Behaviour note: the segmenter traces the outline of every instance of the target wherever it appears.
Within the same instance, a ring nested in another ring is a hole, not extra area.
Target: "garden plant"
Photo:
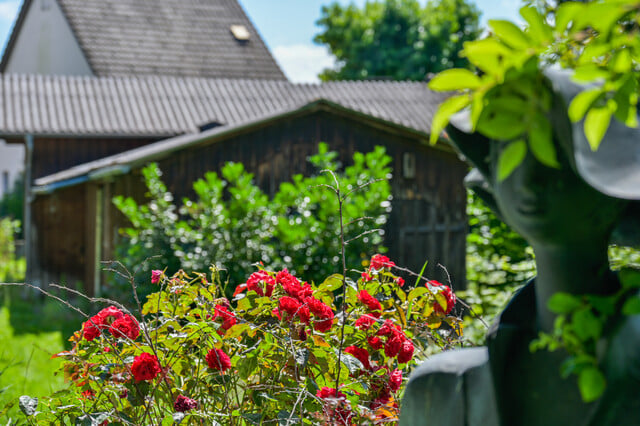
[[[95,297],[90,300],[107,305],[94,315],[85,314],[86,320],[71,338],[72,349],[55,355],[64,360],[60,371],[70,386],[46,398],[22,396],[19,404],[29,424],[164,425],[177,424],[266,425],[324,424],[329,425],[396,424],[399,417],[399,402],[409,370],[428,353],[461,344],[463,330],[455,308],[456,298],[449,286],[396,266],[388,257],[377,253],[364,263],[364,270],[348,269],[346,260],[350,242],[345,237],[344,209],[352,195],[368,185],[368,181],[343,191],[336,174],[327,170],[332,185],[321,185],[337,199],[338,270],[319,282],[306,282],[285,269],[271,270],[258,263],[255,271],[237,284],[221,280],[221,270],[211,266],[210,273],[154,270],[146,278],[156,289],[144,300],[139,299],[135,277],[122,270],[118,273],[128,278],[137,307],[131,310],[119,303]],[[415,282],[405,284],[405,277]]]

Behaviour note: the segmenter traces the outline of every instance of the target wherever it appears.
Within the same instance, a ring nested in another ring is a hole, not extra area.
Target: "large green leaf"
[[[530,40],[526,34],[516,25],[510,21],[502,20],[489,20],[489,25],[491,28],[493,33],[510,46],[515,48],[522,49],[529,47],[531,44]]]
[[[587,90],[581,92],[572,100],[568,110],[568,116],[572,122],[577,122],[581,120],[592,105],[602,96],[603,92],[601,88],[595,88]]]
[[[585,119],[584,128],[585,134],[592,150],[596,151],[600,144],[609,126],[614,110],[609,105],[602,107],[592,107],[588,112]]]
[[[583,401],[587,403],[592,402],[599,398],[603,393],[606,387],[606,379],[600,370],[595,367],[588,367],[581,371],[579,375],[578,382],[579,388]]]
[[[575,296],[568,293],[561,292],[557,292],[551,297],[547,303],[547,307],[553,312],[559,314],[564,314],[569,313],[574,311],[582,306],[582,302],[580,298]]]
[[[539,13],[535,7],[531,6],[526,6],[520,9],[520,14],[529,25],[528,31],[528,35],[539,44],[546,44],[551,40],[553,36],[551,28],[545,21],[544,17]]]
[[[467,95],[458,95],[450,98],[443,102],[438,109],[433,118],[431,127],[430,142],[431,144],[435,144],[448,123],[451,116],[466,107],[470,102],[470,97]]]
[[[443,71],[438,74],[430,81],[428,85],[430,89],[438,91],[448,91],[464,89],[475,89],[481,85],[481,79],[472,72],[465,69],[451,69]]]
[[[535,119],[533,122],[529,132],[529,146],[534,156],[543,164],[549,167],[555,168],[559,168],[560,166],[557,159],[557,155],[555,147],[553,143],[553,138],[551,125],[546,117],[542,114],[537,114]]]
[[[524,140],[516,140],[518,141],[511,142],[500,154],[498,161],[498,179],[503,180],[510,175],[513,171],[524,159],[526,155],[526,144]]]
[[[575,16],[579,15],[584,9],[585,5],[580,3],[574,2],[569,2],[560,5],[556,11],[555,21],[556,31],[561,33],[565,31],[573,20]]]

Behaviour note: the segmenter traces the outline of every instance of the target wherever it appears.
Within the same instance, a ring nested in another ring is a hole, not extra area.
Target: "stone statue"
[[[563,379],[558,371],[567,353],[543,351],[531,352],[528,345],[542,331],[549,332],[553,329],[555,317],[547,308],[547,301],[555,292],[606,295],[619,291],[620,284],[616,274],[610,271],[606,249],[613,238],[627,244],[640,242],[640,132],[613,120],[599,149],[595,153],[590,149],[580,123],[570,124],[566,105],[584,87],[572,82],[565,71],[556,70],[544,72],[555,95],[554,110],[550,115],[561,169],[553,169],[540,164],[530,152],[522,163],[502,182],[496,178],[496,163],[502,144],[471,133],[465,114],[459,114],[452,119],[446,133],[457,149],[476,167],[466,180],[500,217],[527,239],[536,254],[537,276],[519,291],[489,330],[486,347],[456,350],[434,356],[417,368],[410,377],[403,401],[400,425],[472,426],[640,425],[640,315],[630,316],[617,315],[598,347],[601,368],[607,380],[606,392],[596,401],[587,404],[582,401],[575,377]]]

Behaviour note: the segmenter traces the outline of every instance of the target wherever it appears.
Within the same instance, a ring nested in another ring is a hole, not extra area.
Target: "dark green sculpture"
[[[567,353],[543,351],[531,352],[528,346],[540,331],[552,332],[556,315],[547,309],[547,300],[556,293],[609,295],[620,290],[619,278],[609,270],[607,248],[612,239],[625,244],[640,243],[640,132],[613,120],[599,149],[595,153],[590,149],[580,123],[571,124],[567,116],[567,103],[584,88],[572,82],[566,72],[546,71],[548,83],[556,97],[551,117],[561,169],[546,168],[529,153],[523,162],[503,182],[496,178],[496,162],[503,144],[469,132],[468,121],[462,113],[456,116],[447,130],[450,140],[475,167],[466,181],[505,221],[525,237],[534,249],[538,275],[515,296],[489,331],[486,347],[445,352],[431,358],[413,372],[404,395],[400,425],[405,426],[429,425],[446,426],[509,426],[640,425],[640,315],[629,316],[615,315],[607,326],[604,336],[598,344],[597,354],[608,385],[598,401],[583,403],[574,377],[563,379],[558,371]]]

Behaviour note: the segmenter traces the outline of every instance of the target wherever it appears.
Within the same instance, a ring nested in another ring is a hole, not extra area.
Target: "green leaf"
[[[428,86],[431,90],[440,91],[449,91],[465,89],[475,89],[481,85],[481,79],[472,72],[466,69],[449,69],[439,73],[429,82]]]
[[[581,92],[572,100],[568,110],[568,116],[572,122],[577,122],[581,120],[592,105],[600,98],[603,93],[601,88],[595,88],[587,90]]]
[[[530,47],[531,43],[527,35],[516,25],[510,21],[502,20],[489,20],[489,25],[491,28],[493,33],[508,45],[512,47],[522,49]]]
[[[545,21],[544,17],[539,13],[535,7],[531,6],[526,6],[520,9],[520,14],[529,25],[528,31],[528,35],[539,44],[546,44],[552,39],[553,35],[550,26]]]
[[[468,95],[460,95],[449,98],[440,105],[433,118],[431,128],[430,141],[431,145],[437,142],[440,135],[448,123],[451,116],[466,107],[470,103],[470,99]]]
[[[577,14],[581,13],[585,5],[575,2],[569,2],[560,5],[556,11],[556,17],[555,21],[556,31],[560,32],[564,32]]]
[[[576,67],[575,71],[571,79],[577,82],[592,82],[601,79],[607,79],[609,75],[608,71],[601,69],[598,65],[590,63],[582,66]]]
[[[478,121],[478,131],[491,139],[505,141],[521,137],[527,131],[526,120],[526,115],[528,111],[508,108],[508,105],[502,105],[504,108],[496,108],[495,105],[501,105],[501,102],[494,104],[491,100],[488,105],[483,108],[482,114]],[[514,107],[518,107],[517,103]]]
[[[608,105],[604,107],[594,107],[589,110],[586,116],[584,126],[584,131],[590,146],[593,151],[596,151],[600,144],[609,126],[613,113],[613,109]]]
[[[412,301],[428,292],[429,291],[427,287],[421,286],[422,287],[417,287],[411,290],[407,298],[408,301]]]
[[[595,367],[589,367],[582,370],[579,375],[578,382],[579,389],[583,400],[586,403],[592,402],[599,398],[603,393],[606,387],[606,379],[600,370]]]
[[[575,312],[573,315],[571,323],[577,336],[582,340],[585,341],[589,339],[597,340],[602,334],[602,322],[594,315],[589,306],[585,306],[585,307]]]
[[[317,291],[326,292],[332,292],[342,287],[343,281],[343,276],[340,274],[332,274],[331,276],[327,277],[319,287]]]
[[[542,114],[536,114],[536,117],[529,132],[529,145],[532,153],[541,163],[549,167],[556,168],[560,168],[560,165],[557,159],[557,153],[554,145],[551,125],[546,117]]]
[[[357,358],[350,354],[342,352],[340,359],[342,362],[348,369],[351,374],[354,374],[360,371],[364,370],[364,365]],[[336,355],[338,355],[338,351],[336,349]]]
[[[628,49],[622,49],[615,54],[611,60],[610,67],[614,72],[623,74],[629,72],[632,66],[632,58],[630,53]]]
[[[558,314],[566,314],[574,311],[579,308],[583,305],[581,299],[575,296],[568,293],[561,292],[557,292],[548,300],[547,306],[549,309],[551,311]]]
[[[495,39],[489,38],[472,42],[467,42],[464,46],[463,55],[467,57],[472,64],[489,74],[498,77],[504,76],[503,62],[512,52],[507,46]]]
[[[498,179],[501,181],[508,177],[525,158],[527,149],[524,140],[520,140],[509,143],[507,146],[500,154],[498,161]]]
[[[632,268],[624,268],[619,271],[619,276],[622,286],[627,289],[632,288],[640,288],[640,270]]]
[[[636,315],[640,314],[640,298],[637,296],[636,296],[629,298],[624,304],[622,309],[622,313],[625,315]]]

